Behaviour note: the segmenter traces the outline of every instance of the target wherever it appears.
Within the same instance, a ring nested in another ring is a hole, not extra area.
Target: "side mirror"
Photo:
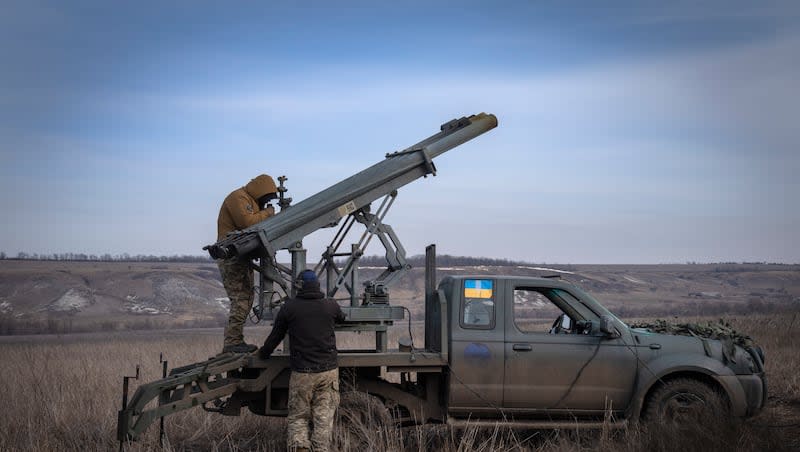
[[[607,315],[602,315],[600,321],[600,331],[607,337],[613,339],[618,338],[620,335],[616,329],[613,321],[611,317]]]
[[[571,330],[572,328],[572,319],[567,315],[563,315],[562,313],[561,324],[561,328],[565,330]]]

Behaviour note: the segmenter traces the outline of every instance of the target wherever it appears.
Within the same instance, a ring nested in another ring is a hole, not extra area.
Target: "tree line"
[[[132,255],[128,253],[117,254],[57,253],[34,253],[20,252],[12,256],[0,250],[0,260],[70,261],[121,262],[165,262],[188,263],[201,263],[214,261],[206,255],[148,255],[140,254]],[[505,266],[538,265],[531,262],[511,260],[502,258],[492,258],[441,254],[437,256],[437,265],[442,266]],[[741,265],[766,265],[785,266],[798,265],[799,263],[792,264],[767,262],[752,262],[746,261],[741,263],[733,262],[711,262],[707,264],[716,264],[715,272],[742,271]],[[359,260],[359,266],[382,267],[386,265],[385,257],[381,255],[361,256]],[[414,267],[424,267],[425,261],[425,255],[417,255],[406,258],[407,262]],[[689,261],[688,265],[701,265],[700,263]],[[337,259],[340,264],[344,261]]]
[[[4,252],[0,252],[0,260],[68,261],[119,262],[165,262],[188,263],[200,263],[213,261],[209,256],[187,255],[172,255],[168,256],[146,255],[141,254],[131,255],[127,253],[117,254],[106,253],[102,254],[72,253],[32,253],[20,252],[15,256],[9,256]],[[445,254],[437,256],[437,265],[442,266],[504,266],[533,265],[527,262],[483,257],[455,256]],[[381,267],[386,265],[385,257],[377,255],[362,256],[359,260],[359,266],[368,266]],[[423,267],[425,263],[425,255],[416,255],[407,258],[408,263],[415,267]]]
[[[85,261],[108,262],[166,262],[199,263],[212,261],[209,256],[195,255],[174,255],[164,256],[139,254],[131,255],[127,253],[115,254],[106,253],[102,254],[72,253],[34,253],[20,252],[15,256],[9,256],[4,252],[0,252],[0,260],[25,260],[48,261]]]
[[[534,265],[528,262],[484,257],[460,256],[456,256],[445,254],[440,254],[436,256],[437,266],[442,266],[446,267],[453,266],[507,266]],[[380,267],[388,265],[384,256],[373,255],[371,256],[364,256],[359,259],[359,265],[366,267]],[[425,263],[425,255],[416,255],[406,258],[407,262],[414,267],[424,267]]]

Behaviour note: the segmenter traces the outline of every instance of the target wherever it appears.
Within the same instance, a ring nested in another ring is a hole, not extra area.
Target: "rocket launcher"
[[[381,322],[396,317],[396,312],[385,311],[388,300],[388,284],[409,267],[405,260],[405,252],[391,227],[382,221],[397,195],[397,190],[410,182],[436,173],[434,158],[496,127],[498,118],[491,114],[482,113],[450,121],[440,126],[439,132],[402,150],[386,154],[385,159],[293,205],[284,198],[286,177],[280,178],[281,212],[244,230],[232,232],[217,243],[204,247],[214,259],[238,258],[251,261],[258,258],[259,264],[252,264],[260,274],[259,305],[262,312],[257,316],[267,316],[265,302],[271,307],[276,306],[272,301],[277,293],[274,283],[281,287],[285,297],[295,295],[294,279],[306,266],[306,255],[301,243],[304,237],[322,228],[335,226],[341,223],[339,232],[333,240],[315,269],[320,276],[325,276],[327,296],[332,297],[343,287],[350,293],[351,307],[372,306],[377,309],[346,312],[352,322]],[[375,235],[386,249],[387,267],[385,272],[373,281],[366,283],[363,295],[359,293],[357,260]],[[362,224],[365,230],[359,241],[343,252],[338,251],[345,237],[355,222]],[[276,251],[285,249],[290,252],[292,259],[291,269],[275,261]],[[382,198],[380,206],[374,213],[370,204]],[[347,258],[344,265],[340,265],[342,258]],[[381,312],[377,305],[383,305]]]
[[[242,231],[237,231],[216,243],[206,247],[212,258],[221,259],[236,257],[255,257],[273,253],[280,249],[287,249],[297,241],[321,228],[337,222],[343,217],[353,213],[380,198],[417,179],[437,172],[432,159],[498,126],[495,115],[482,113],[443,124],[440,132],[401,151],[388,154],[384,160],[286,209],[280,213]]]

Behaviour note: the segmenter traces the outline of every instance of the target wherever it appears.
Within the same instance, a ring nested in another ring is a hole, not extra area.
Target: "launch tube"
[[[435,173],[434,158],[496,127],[498,118],[491,114],[481,113],[449,122],[441,126],[441,131],[403,150],[386,155],[385,159],[317,193],[272,217],[241,231],[235,231],[215,244],[205,247],[213,258],[254,257],[290,247],[318,229],[329,225],[403,186],[428,174]]]

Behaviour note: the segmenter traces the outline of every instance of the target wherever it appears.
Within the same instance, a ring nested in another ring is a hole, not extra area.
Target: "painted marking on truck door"
[[[464,357],[470,361],[474,361],[487,362],[491,360],[491,351],[485,344],[481,343],[470,343],[464,350]]]
[[[464,298],[476,298],[487,299],[492,298],[493,280],[482,280],[466,279],[464,285]]]

